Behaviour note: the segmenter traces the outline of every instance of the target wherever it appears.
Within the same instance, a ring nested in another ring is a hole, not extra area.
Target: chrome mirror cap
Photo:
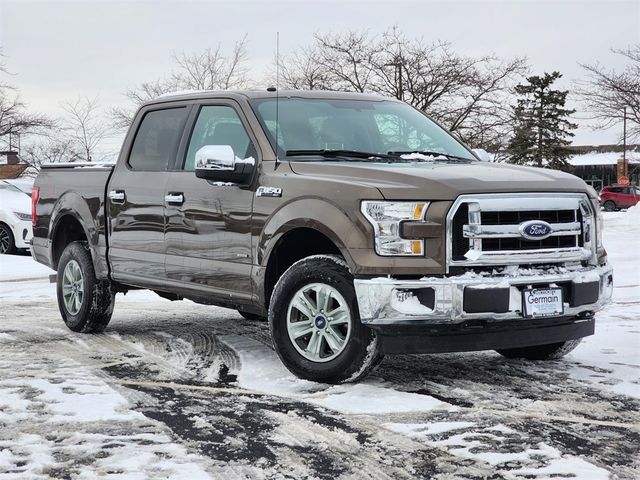
[[[235,155],[232,147],[228,145],[205,145],[196,152],[195,159],[196,170],[222,170],[233,171],[235,167]]]

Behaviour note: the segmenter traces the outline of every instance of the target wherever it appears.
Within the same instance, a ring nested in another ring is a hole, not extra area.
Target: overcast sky
[[[528,56],[533,73],[556,70],[564,74],[563,88],[584,74],[578,64],[599,62],[611,68],[621,68],[624,64],[621,58],[611,53],[610,48],[623,48],[640,41],[640,1],[467,1],[463,2],[399,1],[301,1],[293,2],[261,1],[60,1],[0,0],[0,43],[5,51],[7,67],[16,74],[11,80],[20,90],[32,110],[59,116],[61,101],[83,95],[98,96],[105,107],[126,103],[122,93],[129,87],[160,77],[171,69],[172,52],[196,52],[219,43],[229,47],[247,33],[252,70],[259,81],[274,57],[276,31],[280,32],[281,53],[286,54],[298,46],[310,43],[314,32],[338,32],[348,29],[367,29],[374,34],[396,24],[407,36],[449,41],[457,52],[475,55],[496,54],[503,57]],[[615,142],[618,131],[596,132],[581,126],[574,141],[577,145]]]

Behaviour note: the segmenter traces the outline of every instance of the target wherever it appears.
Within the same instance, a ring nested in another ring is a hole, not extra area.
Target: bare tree
[[[2,50],[0,48],[0,143],[3,148],[13,148],[15,144],[14,139],[30,134],[42,133],[45,130],[54,126],[54,122],[46,116],[34,113],[28,112],[26,105],[21,99],[18,90],[5,78],[11,75],[4,62]]]
[[[209,48],[199,53],[188,54],[183,52],[172,56],[176,68],[166,77],[150,82],[145,82],[136,87],[126,91],[125,96],[133,106],[129,107],[118,107],[111,110],[111,116],[115,127],[120,129],[128,127],[137,108],[145,102],[167,93],[183,90],[221,90],[236,89],[248,87],[251,83],[248,78],[246,64],[248,60],[247,39],[246,35],[239,41],[235,42],[231,53],[227,55],[220,44],[215,48]]]
[[[21,151],[21,159],[37,170],[39,170],[43,164],[66,162],[71,162],[81,160],[82,154],[78,152],[77,147],[72,139],[59,134],[54,134],[46,137],[41,137],[37,140],[24,146]]]
[[[68,114],[64,124],[64,130],[73,144],[75,150],[79,152],[81,161],[92,161],[96,155],[98,147],[102,141],[112,135],[112,130],[103,119],[100,113],[100,107],[97,97],[92,99],[85,97],[79,97],[72,101],[67,101],[63,103],[62,108]]]
[[[188,54],[182,53],[173,57],[178,69],[171,74],[172,83],[179,89],[200,90],[213,90],[220,89],[225,90],[244,87],[248,82],[245,64],[248,58],[246,34],[241,40],[235,43],[231,54],[227,56],[223,52],[220,44],[214,49],[209,48],[198,54]]]
[[[610,70],[599,64],[589,65],[581,65],[588,75],[586,80],[576,82],[578,87],[577,91],[581,98],[584,105],[591,114],[591,118],[597,122],[597,126],[607,128],[622,122],[625,108],[628,122],[628,135],[633,138],[640,138],[640,43],[625,50],[613,50],[613,52],[626,58],[629,62],[622,71]]]
[[[114,107],[110,110],[110,116],[112,120],[113,127],[119,130],[123,130],[129,127],[132,119],[137,109],[141,105],[146,102],[154,99],[163,94],[178,90],[174,84],[165,80],[158,80],[151,82],[145,82],[135,88],[129,89],[124,94],[128,99],[132,106]]]
[[[525,58],[503,60],[491,55],[477,58],[456,54],[448,43],[440,42],[425,43],[422,39],[407,39],[396,26],[377,37],[364,32],[351,31],[340,34],[316,34],[312,45],[298,50],[281,60],[281,79],[285,87],[291,88],[340,90],[377,93],[398,98],[429,114],[470,145],[496,150],[504,144],[510,129],[512,89],[528,70]]]
[[[367,32],[349,31],[342,34],[318,34],[314,36],[316,44],[316,61],[327,72],[335,90],[344,90],[360,92],[375,90],[373,84],[375,77],[376,56],[381,53],[378,37],[370,37]]]
[[[280,79],[275,78],[276,73],[273,70],[270,74],[272,81],[280,83],[286,88],[301,90],[330,90],[335,87],[328,69],[317,61],[318,55],[318,49],[314,46],[309,47],[304,47],[289,56],[280,59],[279,71]]]

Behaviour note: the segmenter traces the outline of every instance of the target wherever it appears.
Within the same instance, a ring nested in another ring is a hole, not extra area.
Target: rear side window
[[[186,120],[188,111],[186,107],[151,111],[146,113],[138,129],[129,158],[129,164],[132,169],[143,171],[165,171],[172,160],[175,158]]]

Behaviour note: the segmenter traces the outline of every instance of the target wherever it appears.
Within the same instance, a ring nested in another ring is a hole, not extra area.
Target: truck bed
[[[79,228],[82,228],[93,253],[94,265],[97,278],[108,278],[108,269],[106,259],[106,226],[104,204],[106,187],[114,167],[113,164],[97,163],[63,163],[59,164],[44,165],[35,182],[34,188],[39,188],[39,198],[36,209],[37,218],[33,229],[32,254],[35,260],[56,270],[60,252],[54,251],[51,247],[52,242],[58,232],[58,227],[64,222],[77,222]]]

